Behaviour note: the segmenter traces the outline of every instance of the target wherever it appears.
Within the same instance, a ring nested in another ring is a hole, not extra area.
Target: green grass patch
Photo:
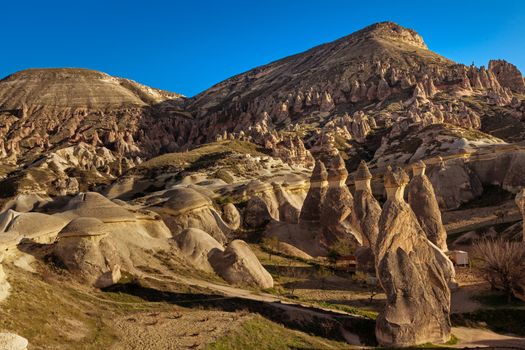
[[[293,349],[349,349],[351,348],[347,343],[334,341],[319,337],[314,336],[301,332],[289,329],[281,325],[268,320],[260,316],[257,316],[245,322],[239,327],[230,333],[220,338],[215,342],[206,347],[207,350],[217,350],[248,349],[255,350],[262,349],[282,350]]]
[[[329,302],[320,301],[322,302],[317,302],[315,303],[321,307],[337,310],[346,312],[350,314],[365,317],[374,320],[378,317],[378,312],[364,309],[361,309],[341,304],[327,303]]]

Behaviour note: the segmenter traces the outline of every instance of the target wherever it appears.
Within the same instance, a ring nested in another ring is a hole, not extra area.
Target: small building
[[[468,253],[464,251],[458,250],[454,250],[456,251],[449,251],[448,255],[452,262],[457,266],[468,266],[469,264],[469,260]]]

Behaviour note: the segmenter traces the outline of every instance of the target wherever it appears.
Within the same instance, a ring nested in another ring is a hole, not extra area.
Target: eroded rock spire
[[[424,162],[420,161],[412,165],[413,172],[413,176],[408,186],[408,201],[420,224],[428,239],[443,251],[448,251],[446,240],[447,234],[442,222],[441,214],[432,184],[425,173],[426,166]]]
[[[405,187],[409,180],[408,175],[401,169],[393,170],[389,167],[384,180],[388,198],[383,208],[379,224],[379,233],[376,246],[376,269],[380,283],[387,295],[386,307],[379,315],[376,322],[376,336],[379,343],[384,346],[395,347],[403,347],[426,343],[445,343],[450,337],[450,291],[448,285],[451,272],[445,255],[427,239],[415,215],[403,197]]]

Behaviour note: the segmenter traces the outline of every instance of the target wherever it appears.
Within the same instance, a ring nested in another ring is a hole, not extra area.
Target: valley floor
[[[115,350],[134,349],[275,349],[346,349],[358,346],[357,339],[354,334],[333,332],[334,326],[318,320],[336,319],[340,322],[353,322],[362,319],[368,330],[360,331],[361,338],[373,333],[373,321],[384,300],[384,294],[373,294],[363,285],[344,272],[334,273],[294,259],[272,255],[252,245],[258,256],[277,282],[272,290],[261,291],[228,286],[215,279],[190,275],[171,266],[164,271],[150,271],[141,281],[128,281],[103,292],[81,285],[60,269],[26,258],[23,263],[7,264],[6,269],[12,286],[11,295],[0,310],[0,329],[19,333],[30,341],[30,349],[111,349]],[[463,288],[453,294],[453,317],[455,341],[446,347],[485,346],[525,348],[525,329],[519,328],[524,324],[525,303],[506,305],[465,268],[457,276]],[[33,266],[38,273],[28,271],[27,266]]]

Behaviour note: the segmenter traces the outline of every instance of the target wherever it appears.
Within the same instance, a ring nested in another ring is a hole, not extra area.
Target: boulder
[[[235,206],[235,205],[231,203],[226,203],[222,208],[222,213],[223,213],[222,217],[225,222],[232,230],[236,230],[240,227],[241,223],[241,217],[239,212]]]
[[[229,283],[240,285],[245,285],[263,288],[273,288],[273,278],[261,264],[246,242],[239,240],[234,240],[228,245],[224,251],[214,250],[209,258],[210,263],[217,274]]]
[[[450,271],[446,261],[442,259],[443,253],[427,239],[415,215],[403,197],[405,187],[409,178],[401,168],[395,171],[389,169],[385,177],[385,187],[388,199],[383,207],[379,225],[379,233],[376,250],[376,269],[379,281],[387,296],[385,309],[380,312],[376,322],[376,337],[380,345],[387,347],[407,347],[427,343],[443,343],[448,341],[451,333],[450,314],[450,291],[448,285]]]
[[[26,350],[28,346],[28,340],[16,334],[12,333],[0,333],[0,349],[5,350]]]
[[[408,185],[408,201],[412,209],[416,216],[421,227],[426,234],[428,239],[437,246],[444,252],[448,250],[446,241],[447,237],[447,233],[442,222],[441,215],[432,184],[425,174],[426,165],[421,160],[412,166],[413,170],[413,176]]]
[[[120,266],[118,265],[114,265],[111,269],[110,271],[107,271],[102,274],[97,280],[94,285],[97,288],[101,288],[101,289],[109,287],[119,282],[122,276],[121,273]]]
[[[305,252],[294,246],[285,242],[279,242],[279,244],[275,247],[278,252],[285,255],[294,257],[302,259],[309,260],[313,259],[314,258]]]
[[[244,222],[247,227],[252,228],[260,228],[266,226],[266,224],[270,222],[272,218],[266,202],[260,197],[256,196],[249,199],[247,203],[246,207],[244,211]]]
[[[184,256],[191,264],[194,268],[208,272],[212,272],[214,271],[208,260],[211,253],[217,250],[222,252],[224,249],[220,243],[207,233],[197,228],[190,228],[184,230],[174,238],[176,241],[180,250]]]

